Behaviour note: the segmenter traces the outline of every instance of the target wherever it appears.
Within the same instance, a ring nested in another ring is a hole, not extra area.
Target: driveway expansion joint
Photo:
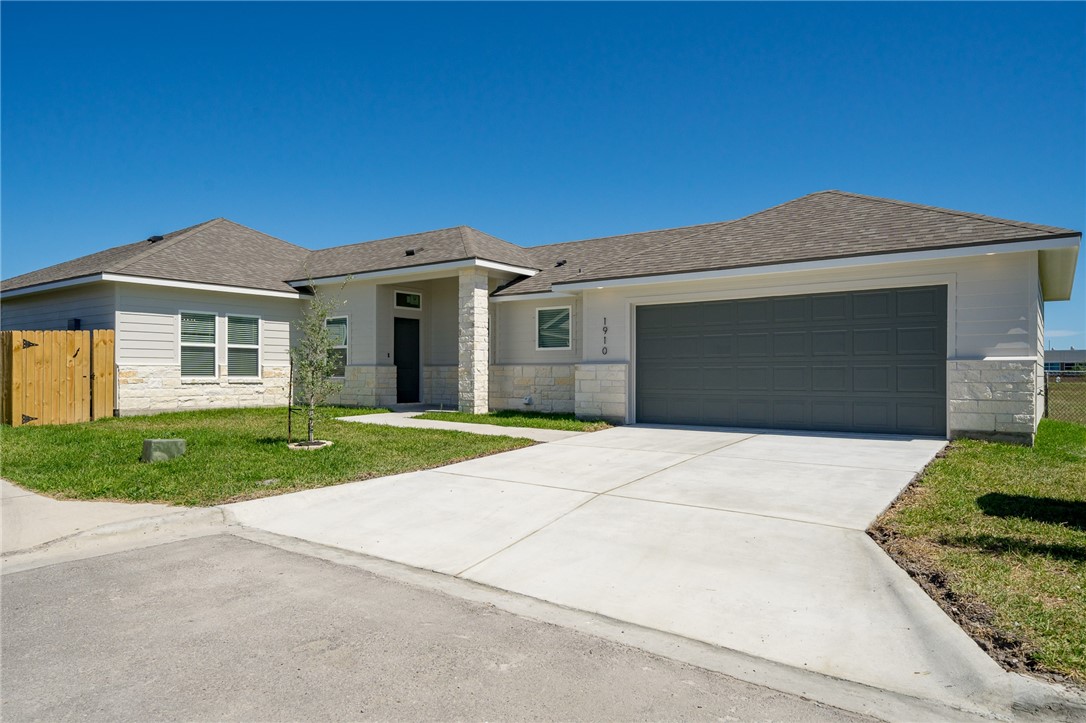
[[[859,528],[782,516],[752,512],[748,510],[731,509],[657,499],[609,493],[602,493],[615,498],[635,501],[684,507],[722,513],[749,516],[815,526],[865,534],[866,527]]]
[[[611,495],[614,491],[647,478],[664,471],[681,465],[700,456],[706,456],[709,451],[714,451],[750,438],[757,435],[749,435],[708,451],[700,453],[689,453],[689,457],[657,469],[650,473],[598,493],[585,491],[593,496],[571,509],[559,515],[552,520],[502,548],[456,573],[454,577],[460,577],[472,569],[498,556],[567,516],[582,508],[586,505],[603,496],[611,496],[622,497],[618,495]],[[536,484],[536,486],[554,489],[570,489],[568,488],[560,488],[547,485]],[[513,480],[508,481],[515,483],[521,483]],[[534,484],[525,482],[522,484]]]

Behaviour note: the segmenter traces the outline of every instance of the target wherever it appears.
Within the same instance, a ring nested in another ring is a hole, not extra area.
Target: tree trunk
[[[308,440],[311,444],[314,440],[314,434],[315,412],[314,408],[310,406],[307,411],[307,420]]]

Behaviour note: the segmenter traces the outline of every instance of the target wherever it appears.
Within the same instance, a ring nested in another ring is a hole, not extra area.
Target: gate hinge
[[[34,421],[38,419],[37,417],[33,417],[25,414],[22,414],[22,424],[26,424],[30,422],[30,421]]]
[[[22,348],[25,349],[36,346],[40,346],[38,344],[27,339],[22,339]]]

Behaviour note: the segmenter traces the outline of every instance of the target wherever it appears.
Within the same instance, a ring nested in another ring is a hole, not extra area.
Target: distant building
[[[1077,350],[1073,348],[1065,350],[1058,350],[1050,349],[1045,351],[1045,362],[1044,367],[1046,372],[1059,372],[1073,370],[1077,370],[1086,371],[1086,350]]]

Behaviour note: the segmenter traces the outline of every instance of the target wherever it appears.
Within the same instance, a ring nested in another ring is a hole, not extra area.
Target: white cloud
[[[1045,336],[1053,338],[1072,337],[1082,335],[1084,331],[1068,330],[1055,329],[1053,330],[1045,330]]]

